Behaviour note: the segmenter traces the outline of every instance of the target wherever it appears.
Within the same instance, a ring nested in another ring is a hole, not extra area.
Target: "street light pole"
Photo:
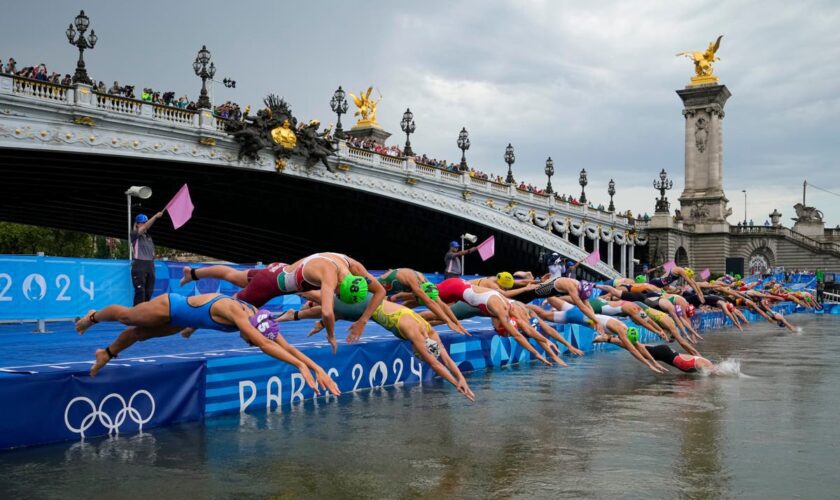
[[[745,202],[744,209],[744,226],[747,226],[747,220],[748,222],[747,213],[747,192],[746,190],[742,190],[742,191],[744,195],[744,204]]]
[[[468,133],[465,127],[462,127],[457,140],[457,144],[459,148],[462,152],[462,156],[460,164],[460,171],[467,171],[467,164],[465,156],[465,151],[470,148],[470,142]]]
[[[615,183],[613,179],[610,179],[609,183],[608,184],[608,193],[610,197],[610,203],[608,209],[609,212],[614,212],[615,208],[613,200],[614,195],[616,192],[615,187]]]
[[[406,135],[406,141],[404,149],[404,156],[409,157],[414,156],[411,147],[409,135],[415,132],[416,126],[413,118],[413,114],[408,107],[402,118],[400,125],[402,130]]]
[[[508,164],[508,169],[507,176],[505,180],[506,184],[514,184],[515,180],[512,174],[512,164],[515,163],[515,158],[514,149],[510,142],[505,150],[504,157],[504,161]]]
[[[337,123],[334,136],[337,139],[344,139],[344,134],[341,122],[341,115],[347,112],[348,107],[348,103],[346,99],[346,94],[340,85],[330,100],[330,106],[333,112],[337,114]]]
[[[582,188],[580,199],[581,204],[584,205],[587,203],[585,192],[585,188],[588,183],[588,175],[584,167],[581,171],[579,177],[579,183]]]
[[[79,51],[79,57],[74,75],[72,79],[72,83],[80,83],[92,86],[92,82],[87,73],[83,55],[85,49],[93,49],[98,39],[93,29],[86,38],[85,33],[89,26],[89,19],[82,10],[80,13],[69,26],[65,33],[70,44],[77,47]],[[76,36],[78,30],[78,38]]]
[[[550,195],[553,194],[553,191],[551,183],[551,178],[554,173],[554,168],[553,161],[550,156],[546,161],[545,168],[545,173],[548,178],[547,186],[545,192]]]
[[[193,63],[193,68],[196,75],[202,79],[202,87],[199,98],[196,103],[197,108],[202,109],[211,109],[212,105],[208,95],[206,84],[207,79],[212,79],[216,72],[215,64],[210,62],[211,54],[204,44]]]

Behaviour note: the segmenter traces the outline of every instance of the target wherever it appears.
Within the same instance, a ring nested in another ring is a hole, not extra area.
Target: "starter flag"
[[[676,268],[676,264],[674,260],[669,260],[669,261],[663,264],[662,266],[665,272],[670,272],[675,266]]]
[[[596,249],[596,250],[589,254],[585,259],[586,264],[590,266],[594,266],[598,264],[599,263],[601,259],[600,255],[599,250]]]
[[[494,255],[495,251],[495,240],[494,236],[491,236],[477,246],[478,251],[482,261],[486,261]]]
[[[165,207],[169,214],[175,230],[183,226],[191,217],[194,209],[187,184],[184,184],[182,187]]]
[[[705,280],[709,278],[710,274],[710,272],[709,268],[706,268],[700,272],[699,275],[700,279],[705,281]]]

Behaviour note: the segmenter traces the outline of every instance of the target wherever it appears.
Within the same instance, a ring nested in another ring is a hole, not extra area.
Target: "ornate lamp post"
[[[660,191],[660,198],[657,198],[655,210],[658,213],[669,213],[670,204],[665,195],[666,190],[672,189],[673,185],[673,181],[668,179],[665,169],[662,169],[659,175],[659,180],[653,180],[653,187]]]
[[[554,173],[554,168],[553,161],[550,156],[546,161],[545,168],[545,173],[548,177],[548,181],[546,189],[546,194],[553,194],[553,191],[551,183],[551,178]]]
[[[582,189],[581,195],[579,201],[583,204],[587,203],[585,192],[585,188],[588,183],[588,179],[586,170],[582,169],[579,176],[579,184],[581,185]]]
[[[208,68],[211,56],[209,50],[203,45],[196,58],[193,64],[193,68],[196,75],[202,79],[202,87],[199,98],[196,104],[199,109],[210,109],[212,105],[209,99],[206,86],[206,79],[212,79],[216,72],[215,64],[211,63]]]
[[[330,100],[330,106],[333,112],[337,114],[337,123],[334,136],[338,139],[344,138],[344,133],[340,119],[341,115],[347,113],[348,105],[346,98],[346,94],[340,85]]]
[[[89,85],[93,84],[87,73],[85,63],[83,59],[83,53],[85,49],[93,49],[98,39],[93,29],[86,38],[84,34],[87,30],[89,26],[89,19],[82,10],[80,13],[69,26],[65,33],[70,44],[79,48],[79,57],[74,75],[72,79],[72,83],[80,83]],[[78,30],[78,38],[76,36]]]
[[[408,107],[404,113],[400,123],[401,129],[406,135],[406,141],[404,149],[404,154],[406,157],[413,156],[413,152],[411,148],[409,137],[411,133],[414,133],[416,128],[412,113]]]
[[[509,184],[514,184],[515,182],[514,178],[512,174],[512,165],[515,161],[514,147],[509,143],[505,150],[504,156],[504,160],[508,166],[507,178],[506,176],[505,182]]]
[[[459,134],[457,141],[458,148],[462,150],[462,156],[460,164],[460,171],[467,171],[467,165],[465,157],[465,151],[469,149],[470,145],[469,134],[463,126]]]
[[[615,210],[614,202],[613,201],[613,197],[616,192],[615,187],[615,183],[613,179],[611,179],[608,184],[608,193],[610,197],[610,201],[608,209],[609,212],[614,212]]]

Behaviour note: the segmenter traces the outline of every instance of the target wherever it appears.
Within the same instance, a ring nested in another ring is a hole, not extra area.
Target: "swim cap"
[[[683,309],[680,304],[675,306],[676,313],[678,316],[682,316],[683,314]]]
[[[339,299],[343,302],[349,304],[353,304],[361,302],[366,299],[368,291],[368,285],[365,278],[351,274],[347,274],[342,281],[339,287]]]
[[[439,292],[435,284],[427,281],[421,284],[421,288],[424,293],[426,293],[432,301],[437,301],[439,297]],[[421,304],[423,302],[421,298],[420,300]]]
[[[733,304],[728,302],[726,303],[725,304],[725,308],[726,306],[728,312],[733,312],[735,308]]]
[[[582,300],[586,300],[590,298],[592,294],[593,289],[593,285],[589,282],[582,279],[579,283],[578,292],[579,296]]]
[[[696,313],[696,308],[693,304],[689,304],[686,309],[686,313],[689,318],[693,317]]]
[[[502,288],[508,290],[514,287],[514,279],[510,272],[501,272],[496,275],[498,285]]]
[[[695,277],[695,272],[693,269],[689,268],[685,268],[685,272],[687,277],[693,279],[694,275]]]
[[[635,282],[638,283],[646,283],[647,279],[645,275],[640,274],[635,277]]]
[[[634,344],[638,342],[639,338],[639,333],[637,328],[635,327],[628,327],[626,333],[629,341]]]
[[[614,287],[618,287],[621,286],[623,282],[622,278],[615,278],[612,283],[613,288]]]
[[[440,358],[440,347],[438,343],[434,339],[430,338],[426,338],[425,341],[426,350],[432,355],[436,358]],[[414,353],[415,357],[420,357],[420,353],[414,348]]]
[[[138,214],[135,218],[135,223],[144,223],[148,221],[150,219],[144,214]]]
[[[280,333],[279,323],[273,320],[271,312],[265,309],[259,309],[255,315],[250,317],[249,320],[250,324],[255,328],[267,339],[273,341],[277,338]]]
[[[741,280],[742,278],[743,277],[739,274],[736,274],[732,277],[736,280]]]

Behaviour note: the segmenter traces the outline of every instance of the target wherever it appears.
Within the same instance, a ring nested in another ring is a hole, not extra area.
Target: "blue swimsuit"
[[[169,293],[170,324],[174,326],[213,329],[228,332],[239,331],[238,326],[222,324],[212,319],[211,310],[213,304],[222,299],[236,300],[221,294],[200,306],[193,306],[189,304],[186,297],[173,293]]]

